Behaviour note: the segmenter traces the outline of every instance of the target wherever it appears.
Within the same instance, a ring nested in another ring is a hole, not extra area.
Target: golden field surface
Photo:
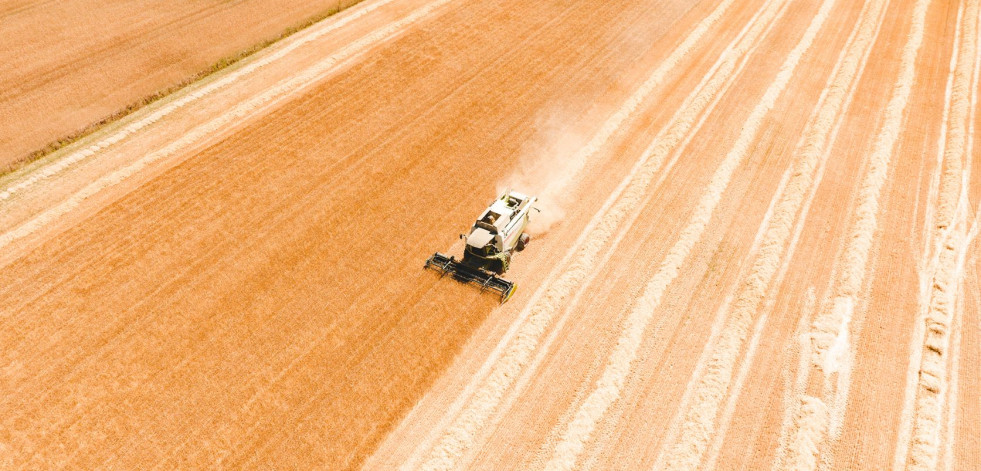
[[[977,238],[981,199],[979,96],[981,0],[650,0],[505,2],[501,0],[364,0],[0,179],[0,469],[250,469],[561,470],[582,469],[967,470],[981,464],[981,282]],[[433,251],[461,254],[460,232],[507,186],[540,197],[529,228],[532,241],[505,276],[520,286],[509,302],[421,268]],[[48,102],[51,121],[68,119],[80,99],[99,109],[71,126],[85,126],[140,95],[136,82],[152,91],[184,77],[159,63],[121,63],[116,85],[65,75],[63,86],[7,93],[5,101]],[[35,129],[38,117],[6,107],[1,136],[19,136]],[[147,10],[127,34],[180,48],[150,27],[166,15]],[[250,46],[246,37],[198,44],[204,58]],[[15,54],[24,65],[58,47],[54,38],[47,47]],[[231,2],[220,10],[234,17],[250,4]],[[26,82],[44,75],[16,66]],[[283,8],[280,19],[307,16]]]
[[[82,130],[92,123],[206,70],[223,58],[233,58],[241,51],[261,41],[273,39],[289,28],[300,25],[305,21],[353,4],[354,0],[317,0],[306,2],[257,0],[176,2],[156,0],[117,2],[90,0],[43,1],[39,0],[13,0],[0,3],[0,62],[3,66],[0,70],[0,170],[48,144]]]

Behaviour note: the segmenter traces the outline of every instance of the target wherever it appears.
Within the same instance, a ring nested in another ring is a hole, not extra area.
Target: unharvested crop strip
[[[700,86],[686,100],[667,128],[654,139],[661,144],[645,153],[586,228],[566,257],[558,266],[562,268],[558,277],[536,294],[530,306],[522,313],[512,332],[499,344],[500,354],[493,357],[485,366],[489,371],[460,413],[441,436],[420,467],[426,470],[452,469],[464,452],[471,448],[478,434],[530,359],[552,319],[573,292],[595,269],[595,263],[608,240],[616,235],[622,221],[635,211],[665,160],[675,146],[684,139],[706,106],[715,99],[715,91]],[[738,42],[752,30],[771,26],[778,7],[784,3],[770,0],[754,17],[734,42]],[[731,68],[727,73],[713,77],[715,88],[730,81],[732,72]],[[727,2],[718,8],[729,7]],[[415,467],[408,462],[406,468]]]
[[[690,469],[697,467],[715,430],[716,417],[732,380],[732,374],[759,308],[764,301],[773,279],[779,270],[787,243],[795,233],[795,221],[799,225],[798,215],[815,182],[815,175],[827,157],[829,144],[840,125],[840,110],[852,95],[857,74],[864,61],[877,30],[878,20],[883,10],[880,2],[879,8],[864,8],[846,47],[839,58],[828,87],[823,92],[815,113],[811,116],[795,152],[798,156],[790,180],[782,193],[777,195],[778,201],[773,216],[761,229],[763,236],[759,251],[745,280],[738,291],[729,313],[721,318],[725,324],[719,337],[712,347],[701,376],[691,387],[690,401],[685,401],[680,408],[684,412],[679,435],[667,443],[665,451],[659,458],[656,467]]]
[[[701,238],[734,174],[747,156],[768,114],[792,77],[802,56],[811,46],[817,34],[827,19],[835,0],[825,0],[798,43],[788,55],[775,78],[747,119],[735,143],[711,178],[707,191],[700,199],[693,213],[691,222],[682,230],[678,239],[669,251],[659,269],[647,283],[641,296],[635,300],[625,322],[623,329],[595,388],[578,408],[572,421],[568,424],[547,465],[546,470],[571,470],[599,422],[608,409],[619,397],[636,358],[647,327],[660,303],[667,288],[676,277],[695,245]],[[763,30],[746,38],[746,49],[761,41]],[[733,61],[738,55],[745,55],[747,51],[738,48],[733,51]],[[654,142],[652,148],[657,147],[661,142]]]
[[[937,201],[936,217],[933,228],[934,240],[940,243],[939,252],[930,277],[928,307],[922,344],[917,347],[920,358],[912,420],[912,434],[907,469],[920,471],[936,469],[941,443],[941,434],[948,381],[948,364],[951,330],[956,323],[958,293],[963,275],[963,267],[970,238],[967,231],[969,204],[967,195],[970,181],[971,144],[968,140],[968,131],[974,124],[971,120],[971,104],[978,82],[974,73],[978,60],[978,42],[977,19],[980,14],[978,0],[971,0],[964,7],[963,23],[957,25],[960,42],[955,49],[956,60],[951,72],[953,80],[948,82],[951,87],[949,98],[950,112],[945,123],[945,141],[938,151],[942,156],[942,174]]]
[[[26,178],[12,185],[0,192],[0,202],[9,199],[15,194],[70,167],[75,164],[104,150],[178,110],[239,80],[284,57],[298,48],[344,26],[393,1],[394,0],[379,0],[375,2],[369,2],[363,7],[335,21],[329,21],[320,28],[310,28],[307,33],[288,42],[285,46],[240,68],[215,81],[194,90],[169,103],[139,120],[130,123],[115,132],[93,144],[65,156],[33,172]]]
[[[237,105],[217,118],[199,126],[161,149],[107,175],[88,185],[57,205],[50,208],[9,232],[0,235],[0,251],[11,243],[31,234],[77,207],[84,201],[108,187],[114,186],[160,160],[166,158],[225,127],[247,116],[319,81],[337,67],[376,44],[396,35],[405,27],[420,20],[438,8],[454,0],[437,0],[401,19],[360,39],[298,74],[277,84],[263,93]]]
[[[841,357],[848,354],[848,328],[858,296],[864,284],[868,260],[877,228],[880,192],[887,178],[895,146],[902,128],[902,121],[915,78],[916,61],[924,36],[925,20],[930,0],[918,0],[914,6],[911,31],[902,51],[900,69],[893,92],[886,107],[884,122],[873,143],[867,172],[862,180],[852,226],[841,260],[842,267],[833,284],[829,309],[822,311],[814,322],[811,333],[812,345],[810,351],[812,366],[828,377],[840,368]],[[841,414],[837,407],[844,403],[847,390],[824,391],[821,397],[805,395],[795,420],[797,425],[791,445],[796,447],[789,450],[788,465],[797,465],[797,469],[813,469],[818,451],[827,437],[833,415]],[[833,398],[836,406],[833,411],[824,400],[828,397]],[[839,378],[839,385],[849,378]]]

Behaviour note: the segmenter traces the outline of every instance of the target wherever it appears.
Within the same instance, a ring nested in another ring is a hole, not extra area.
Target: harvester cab
[[[508,270],[514,253],[522,251],[529,242],[531,237],[525,232],[528,223],[531,210],[538,210],[532,206],[537,199],[508,189],[481,214],[471,228],[468,234],[460,234],[466,243],[462,260],[436,252],[427,262],[425,268],[435,269],[443,275],[448,274],[459,281],[479,285],[482,290],[490,290],[500,294],[502,303],[508,300],[516,288],[515,284],[500,277]]]

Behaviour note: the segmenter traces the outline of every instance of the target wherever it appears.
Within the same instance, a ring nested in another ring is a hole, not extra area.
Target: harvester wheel
[[[511,258],[511,253],[505,253],[499,260],[495,270],[498,275],[502,275],[508,270]]]
[[[530,236],[526,233],[522,233],[519,237],[518,241],[516,245],[516,250],[520,252],[524,250],[530,240]]]

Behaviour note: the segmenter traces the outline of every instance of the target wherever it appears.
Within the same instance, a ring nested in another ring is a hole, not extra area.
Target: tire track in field
[[[912,430],[909,461],[902,460],[907,469],[920,471],[936,469],[940,452],[946,394],[951,373],[948,369],[951,330],[959,321],[957,305],[963,280],[964,262],[973,236],[968,229],[970,205],[968,200],[972,143],[968,141],[968,130],[974,126],[971,105],[977,86],[978,38],[977,24],[980,13],[978,0],[971,0],[959,10],[955,35],[956,41],[948,83],[947,104],[950,111],[944,123],[944,138],[939,149],[941,178],[937,199],[936,218],[930,226],[937,244],[936,257],[929,266],[929,297],[926,301],[927,312],[923,320],[925,329],[921,344],[914,347],[913,356],[919,358],[917,377],[913,410],[904,410],[903,422],[912,424],[906,429]],[[956,411],[948,410],[951,417]]]
[[[801,398],[795,418],[785,465],[794,469],[813,469],[827,437],[831,432],[832,420],[838,421],[844,412],[850,378],[848,367],[850,347],[848,343],[849,327],[856,303],[865,283],[868,260],[878,226],[879,197],[888,175],[895,146],[903,126],[903,119],[915,78],[916,59],[923,41],[926,15],[931,0],[919,0],[914,4],[911,30],[902,49],[900,71],[885,111],[884,121],[873,142],[868,168],[862,180],[849,236],[839,262],[841,269],[835,277],[829,299],[813,323],[810,333],[811,347],[807,353],[811,366],[804,374],[820,371],[826,380],[820,391],[809,391]],[[834,373],[839,374],[835,385],[829,381]]]
[[[659,269],[647,283],[641,296],[634,303],[626,318],[625,325],[597,385],[577,410],[573,419],[566,427],[545,469],[551,471],[572,469],[599,422],[613,403],[618,400],[635,361],[648,324],[658,307],[668,286],[677,276],[696,243],[700,240],[735,172],[747,157],[763,123],[792,77],[802,56],[809,50],[815,38],[827,19],[835,0],[825,0],[801,38],[781,66],[779,71],[746,121],[735,143],[713,175],[706,192],[700,199],[693,213],[691,222],[682,230],[678,239],[669,251]],[[745,38],[754,43],[762,42],[763,36]]]
[[[730,65],[709,80],[707,76],[672,118],[671,125],[658,134],[658,145],[645,153],[591,221],[558,267],[562,268],[554,282],[545,283],[499,345],[484,369],[489,371],[476,387],[469,402],[462,405],[463,409],[441,435],[419,468],[425,470],[452,469],[462,454],[471,448],[480,432],[528,363],[552,319],[575,290],[594,270],[596,262],[608,240],[616,235],[624,219],[634,212],[644,198],[647,189],[671,152],[684,140],[703,111],[715,98],[720,88],[732,79],[736,58],[730,58],[729,50],[752,30],[772,27],[777,8],[783,1],[769,0],[743,29],[720,59],[720,63]],[[414,463],[407,463],[403,468],[415,468]],[[728,2],[717,7],[727,9]]]
[[[316,64],[268,89],[263,93],[237,105],[218,117],[193,129],[179,139],[152,153],[91,183],[60,203],[40,213],[30,220],[11,230],[0,235],[0,250],[17,240],[28,236],[77,207],[84,201],[105,189],[118,184],[149,166],[211,135],[221,129],[320,81],[323,77],[378,43],[394,37],[405,28],[427,16],[435,10],[454,0],[437,0],[405,17],[352,43]]]
[[[958,291],[958,302],[956,306],[956,320],[953,326],[950,353],[950,377],[948,389],[946,422],[944,426],[944,453],[943,457],[944,469],[948,471],[954,471],[955,453],[954,449],[958,435],[956,428],[959,416],[956,412],[958,408],[959,390],[959,380],[960,356],[962,341],[964,310],[965,288],[965,280],[962,276]]]
[[[70,167],[75,164],[108,148],[174,112],[241,79],[282,58],[300,47],[342,27],[392,2],[394,0],[379,0],[375,2],[369,2],[349,14],[338,19],[331,17],[323,19],[319,29],[316,25],[307,29],[307,32],[289,42],[285,46],[234,71],[217,80],[190,92],[137,121],[131,123],[114,133],[80,150],[71,153],[35,171],[28,177],[0,191],[0,202],[7,200],[17,193]]]

